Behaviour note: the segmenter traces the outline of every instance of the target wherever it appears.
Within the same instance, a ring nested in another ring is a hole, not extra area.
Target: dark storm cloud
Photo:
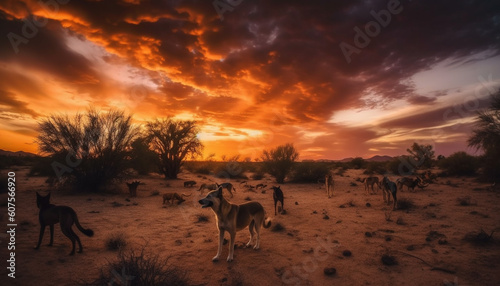
[[[176,0],[164,1],[147,1],[137,4],[126,1],[72,1],[60,6],[58,12],[48,14],[50,19],[28,42],[19,45],[20,52],[16,54],[6,35],[12,32],[22,35],[24,21],[44,12],[39,1],[4,1],[0,6],[0,63],[17,63],[28,69],[40,70],[59,79],[63,85],[77,86],[77,91],[107,90],[114,84],[96,71],[95,64],[66,46],[67,35],[81,37],[105,48],[107,52],[152,75],[153,81],[159,85],[160,96],[148,96],[146,100],[164,115],[188,112],[217,120],[232,127],[260,128],[272,121],[273,109],[285,109],[281,117],[289,124],[318,124],[317,129],[345,128],[324,123],[337,111],[352,108],[375,109],[385,106],[395,100],[405,100],[411,104],[430,106],[449,90],[419,95],[410,77],[444,60],[464,58],[488,50],[491,56],[497,55],[500,48],[498,33],[500,29],[500,1],[406,1],[384,0],[362,1],[284,1],[244,0],[231,11],[226,11],[222,21],[213,5],[213,1]],[[434,126],[456,115],[452,106],[452,114],[445,108],[412,114],[384,122],[382,128],[413,128]],[[355,141],[359,150],[366,148],[365,142],[376,138],[379,134],[360,128],[335,132]],[[347,56],[340,47],[346,44],[356,49]],[[326,135],[316,143],[322,146],[329,140],[340,140]],[[356,39],[364,41],[362,47],[356,43]]]
[[[15,95],[13,93],[5,91],[0,89],[0,106],[4,106],[4,108],[0,108],[0,114],[4,112],[2,111],[7,111],[11,112],[15,114],[27,114],[33,117],[36,117],[40,115],[35,111],[27,107],[29,105],[25,102],[24,102],[17,100]],[[6,119],[5,114],[4,117],[2,117]]]

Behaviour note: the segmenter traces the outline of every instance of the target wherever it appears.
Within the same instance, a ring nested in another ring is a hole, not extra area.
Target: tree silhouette
[[[471,137],[468,140],[468,147],[476,147],[476,150],[484,150],[483,161],[483,173],[488,180],[494,180],[500,178],[500,88],[496,93],[491,96],[492,100],[489,109],[482,111],[478,111],[478,115],[475,123],[476,127],[473,129]]]
[[[159,161],[157,156],[155,152],[149,149],[149,139],[145,136],[138,136],[131,144],[130,159],[130,163],[131,167],[135,170],[141,175],[146,175],[152,172],[158,172]]]
[[[189,121],[175,120],[171,118],[165,119],[157,119],[154,121],[146,123],[146,131],[151,149],[156,153],[159,159],[159,169],[166,179],[176,179],[185,160],[188,156],[193,157],[197,155],[201,155],[203,145],[197,137],[199,130],[196,125],[196,121]]]
[[[433,163],[433,159],[435,158],[435,152],[432,145],[422,145],[415,142],[414,142],[412,146],[411,147],[407,149],[407,151],[410,155],[411,161],[410,163],[417,169],[424,168],[431,168]]]
[[[263,162],[263,166],[264,170],[276,178],[277,183],[283,183],[285,178],[289,174],[292,169],[294,162],[298,159],[299,154],[294,147],[293,144],[285,144],[270,150],[264,150],[261,158]]]
[[[100,191],[106,184],[120,176],[126,168],[125,161],[127,157],[127,152],[133,139],[137,136],[138,129],[131,122],[131,117],[118,110],[111,110],[105,113],[91,108],[84,114],[77,114],[72,117],[68,115],[52,115],[39,122],[39,133],[37,140],[40,151],[53,158],[51,165],[56,177],[60,179],[68,179],[78,190]]]

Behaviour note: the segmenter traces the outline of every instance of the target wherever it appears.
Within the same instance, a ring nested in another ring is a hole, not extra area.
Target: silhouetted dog
[[[273,190],[273,195],[275,210],[275,215],[277,214],[276,211],[277,201],[281,202],[281,207],[283,212],[284,208],[284,198],[282,190],[281,191],[280,186],[276,187],[275,186],[271,187]]]
[[[72,225],[75,224],[78,229],[87,236],[93,236],[94,232],[90,229],[84,229],[80,224],[76,212],[71,207],[65,206],[57,206],[50,203],[50,193],[44,197],[37,193],[37,205],[40,210],[39,213],[40,230],[39,239],[35,250],[40,247],[46,226],[49,225],[50,229],[50,241],[49,246],[53,245],[54,224],[60,223],[61,229],[64,235],[70,239],[72,243],[72,250],[70,254],[72,256],[75,252],[75,240],[78,242],[80,254],[82,251],[82,245],[80,239],[72,229]]]

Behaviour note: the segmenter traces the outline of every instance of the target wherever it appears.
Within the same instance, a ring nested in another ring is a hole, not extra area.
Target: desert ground
[[[500,285],[500,192],[487,184],[478,183],[475,178],[438,178],[437,182],[414,192],[398,191],[399,199],[412,199],[415,207],[408,210],[394,210],[383,202],[381,190],[376,194],[366,194],[363,185],[355,179],[364,176],[361,170],[348,170],[341,176],[335,176],[334,197],[327,199],[324,184],[282,184],[285,214],[275,214],[271,186],[276,185],[271,177],[265,177],[261,180],[248,180],[247,185],[268,184],[263,190],[249,191],[240,180],[225,180],[183,172],[177,180],[167,180],[155,175],[136,177],[140,182],[136,198],[130,198],[124,182],[121,192],[113,194],[72,194],[52,192],[51,203],[58,205],[66,205],[75,208],[83,228],[92,228],[96,235],[88,237],[76,230],[85,250],[70,257],[71,244],[56,224],[53,247],[48,247],[49,233],[47,228],[41,248],[34,250],[39,234],[38,211],[35,192],[40,191],[45,195],[49,188],[44,177],[27,177],[27,167],[15,168],[17,185],[16,200],[16,279],[7,278],[6,266],[1,269],[1,285],[72,285],[95,280],[108,263],[116,259],[117,251],[108,250],[105,243],[112,235],[123,234],[128,248],[143,249],[162,258],[169,258],[169,263],[186,270],[191,285]],[[241,247],[248,241],[249,235],[247,228],[237,234],[234,261],[228,264],[225,259],[229,251],[225,244],[220,262],[211,261],[217,250],[217,232],[213,212],[207,208],[203,210],[197,202],[202,197],[197,190],[202,182],[231,182],[237,190],[232,199],[225,193],[230,201],[237,204],[252,200],[262,203],[272,223],[271,229],[261,229],[261,246],[259,250]],[[163,206],[161,193],[174,192],[190,194],[185,203]],[[481,230],[489,234],[496,230],[488,243],[474,243],[463,238]],[[7,237],[3,234],[0,253],[3,260],[7,257]],[[7,225],[7,209],[3,202],[0,211],[0,219],[3,226]],[[396,265],[387,265],[382,262],[383,255],[394,257]],[[197,186],[190,188],[182,187],[185,180],[196,180]],[[324,274],[324,268],[336,268],[336,274],[329,276]],[[201,214],[208,217],[208,222],[198,221]],[[108,285],[119,285],[111,280]],[[395,182],[397,176],[389,176]],[[274,229],[279,224],[283,229]]]

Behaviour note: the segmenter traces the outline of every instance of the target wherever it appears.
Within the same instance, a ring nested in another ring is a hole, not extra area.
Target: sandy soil
[[[112,234],[124,233],[129,247],[136,248],[146,245],[146,250],[159,255],[187,271],[192,285],[346,285],[500,285],[500,232],[495,233],[493,242],[481,247],[464,240],[467,232],[500,230],[500,192],[491,190],[487,185],[478,183],[472,178],[440,178],[437,183],[412,193],[407,191],[399,192],[399,198],[411,198],[417,207],[409,211],[393,210],[383,202],[381,192],[375,195],[366,194],[361,183],[354,180],[363,176],[361,170],[348,170],[343,177],[337,176],[334,197],[327,199],[324,186],[316,184],[285,184],[281,186],[284,193],[286,214],[274,216],[271,178],[247,182],[253,185],[263,183],[268,185],[266,193],[246,191],[238,180],[229,180],[237,189],[232,203],[243,203],[247,198],[262,203],[274,225],[280,223],[285,229],[281,231],[261,230],[261,250],[240,247],[249,239],[248,229],[239,232],[236,237],[235,261],[229,264],[225,261],[228,251],[225,245],[221,261],[215,264],[211,260],[217,250],[217,234],[213,212],[209,209],[201,209],[197,202],[201,197],[196,187],[184,189],[183,180],[196,180],[199,186],[202,182],[223,181],[209,177],[205,179],[189,173],[182,173],[179,180],[167,181],[158,176],[137,177],[142,183],[138,189],[138,197],[127,200],[126,187],[123,183],[123,193],[112,195],[87,194],[83,195],[52,194],[52,204],[71,206],[77,211],[81,225],[96,232],[92,238],[79,233],[85,252],[70,257],[71,244],[56,225],[53,247],[48,247],[49,233],[47,228],[41,249],[34,250],[39,230],[35,191],[48,189],[44,178],[27,178],[27,169],[17,168],[16,173],[17,184],[16,279],[7,278],[6,266],[1,268],[1,285],[73,285],[79,281],[90,281],[98,277],[103,266],[116,259],[117,253],[106,249],[105,242]],[[183,204],[163,207],[161,196],[150,196],[156,190],[161,193],[174,191],[192,195]],[[4,262],[7,257],[7,237],[2,234],[0,254]],[[386,266],[380,259],[385,254],[395,257],[398,265]],[[3,228],[7,223],[7,209],[3,205],[0,209],[0,220]],[[470,196],[472,205],[461,207],[456,198]],[[336,268],[336,275],[325,276],[324,268]],[[209,216],[209,222],[197,222],[200,214]],[[352,252],[351,256],[343,255],[346,250]]]

